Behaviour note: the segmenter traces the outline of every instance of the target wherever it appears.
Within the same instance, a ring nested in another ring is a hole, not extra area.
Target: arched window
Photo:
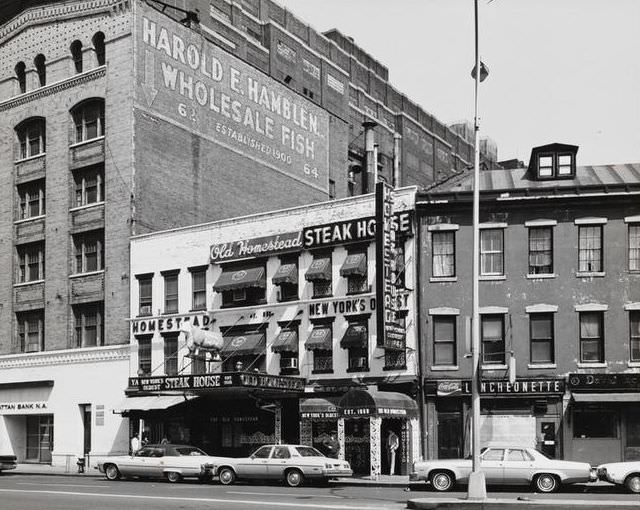
[[[15,130],[18,138],[19,146],[19,150],[18,159],[23,159],[41,154],[45,152],[45,120],[42,118],[32,118],[24,121],[17,126]]]
[[[20,93],[26,93],[26,67],[25,63],[21,61],[15,66],[15,70],[16,76],[18,80],[19,88]]]
[[[46,86],[46,73],[45,58],[43,54],[39,54],[34,58],[34,63],[39,80],[39,86]]]
[[[93,36],[92,41],[96,54],[98,65],[101,66],[105,64],[105,36],[103,32],[98,32]]]
[[[82,44],[78,39],[72,42],[70,47],[72,58],[74,64],[74,68],[76,73],[82,73],[83,69],[83,61]]]
[[[73,118],[75,126],[75,143],[93,139],[104,135],[104,99],[91,99],[76,106],[72,111]]]

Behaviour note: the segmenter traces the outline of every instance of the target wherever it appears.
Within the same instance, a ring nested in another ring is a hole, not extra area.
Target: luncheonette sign
[[[260,373],[244,372],[224,372],[218,373],[195,375],[135,377],[129,378],[129,390],[135,390],[145,392],[161,392],[174,390],[200,392],[216,388],[231,387],[246,387],[284,391],[303,392],[306,381],[302,378],[287,376],[278,376]]]
[[[207,40],[203,33],[177,24],[152,8],[140,3],[141,14],[136,28],[137,80],[136,96],[138,105],[168,120],[245,156],[249,157],[322,191],[328,192],[328,142],[329,116],[327,112]]]
[[[511,394],[519,395],[540,394],[560,394],[564,393],[565,387],[565,383],[563,379],[517,379],[513,383],[511,382],[498,380],[494,381],[481,381],[480,386],[480,390],[481,394],[492,394],[496,395]],[[438,380],[435,385],[435,389],[428,381],[425,386],[427,394],[435,394],[440,397],[470,395],[471,393],[471,381],[467,380]]]

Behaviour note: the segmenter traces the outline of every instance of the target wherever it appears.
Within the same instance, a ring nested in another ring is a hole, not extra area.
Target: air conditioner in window
[[[358,357],[354,359],[352,363],[354,368],[366,368],[367,366],[367,361],[368,361],[366,357]]]
[[[281,361],[281,368],[286,369],[297,369],[298,367],[298,358],[294,357],[292,358],[283,358]]]
[[[141,306],[140,307],[140,315],[150,315],[152,314],[152,310],[151,305],[143,305]]]
[[[246,289],[234,289],[232,292],[232,299],[234,302],[237,301],[245,301],[246,299]]]

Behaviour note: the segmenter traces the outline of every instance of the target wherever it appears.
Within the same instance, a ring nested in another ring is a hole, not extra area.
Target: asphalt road
[[[408,498],[426,497],[442,498],[443,494],[434,492],[424,485],[414,485],[410,491],[395,487],[375,487],[351,485],[331,485],[327,487],[303,487],[294,489],[278,484],[239,484],[231,486],[185,482],[172,484],[162,481],[125,481],[111,482],[99,477],[34,475],[12,474],[5,472],[0,477],[0,509],[5,510],[94,510],[113,509],[139,510],[198,509],[233,510],[262,508],[262,510],[280,509],[375,510],[391,510],[405,508]],[[601,508],[608,501],[637,501],[640,505],[640,497],[609,486],[589,487],[575,486],[552,495],[534,494],[525,487],[517,489],[499,490],[492,488],[488,497],[509,498],[527,497],[533,499],[578,499],[589,500]],[[447,492],[446,497],[465,497],[465,491]]]

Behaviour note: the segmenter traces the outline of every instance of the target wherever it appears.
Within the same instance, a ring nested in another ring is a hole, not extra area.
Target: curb
[[[450,510],[464,508],[470,510],[474,509],[483,510],[504,510],[508,508],[516,507],[521,510],[571,510],[600,509],[605,507],[609,510],[628,510],[632,508],[638,508],[638,501],[626,501],[614,502],[603,500],[530,500],[526,498],[520,499],[487,499],[478,501],[463,499],[432,499],[421,498],[407,500],[407,508],[422,510]]]

